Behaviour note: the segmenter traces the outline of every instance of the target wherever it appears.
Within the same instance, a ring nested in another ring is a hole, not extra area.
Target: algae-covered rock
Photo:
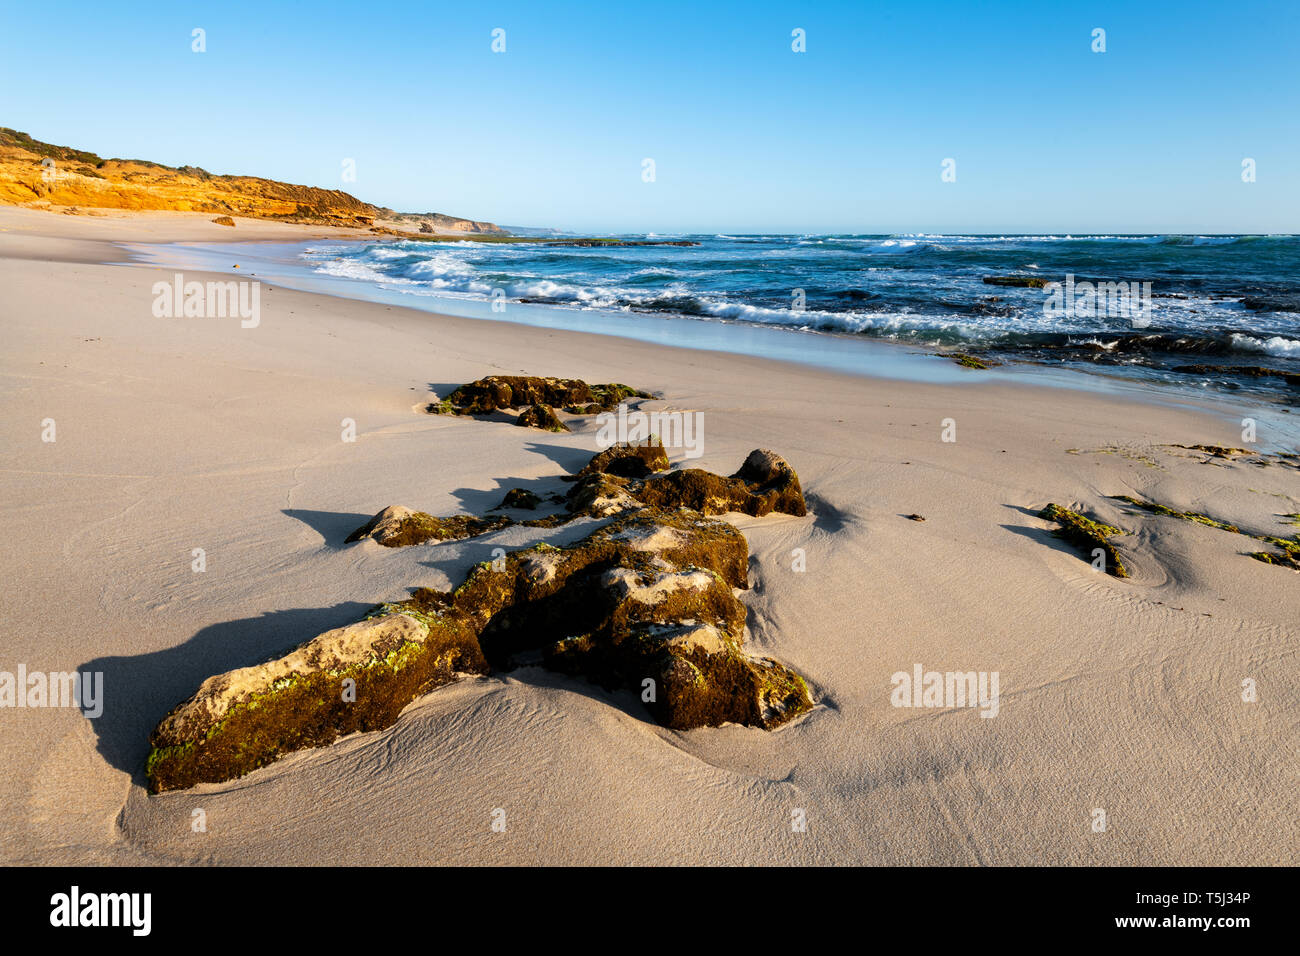
[[[283,658],[208,678],[191,698],[174,708],[153,731],[146,771],[151,791],[158,792],[237,778],[294,750],[327,745],[346,733],[381,729],[394,723],[403,708],[418,696],[455,679],[461,673],[486,673],[487,667],[472,627],[457,617],[390,613],[323,633]]]
[[[602,473],[628,478],[644,478],[654,473],[667,470],[670,463],[661,440],[647,441],[643,444],[618,443],[596,454],[576,475],[581,476],[597,473]]]
[[[542,543],[475,566],[451,593],[419,588],[407,600],[380,605],[365,621],[321,635],[281,659],[210,678],[155,729],[146,771],[153,792],[236,778],[293,750],[328,744],[341,734],[388,727],[412,699],[461,675],[534,663],[639,695],[663,725],[680,729],[732,722],[772,729],[812,708],[803,678],[786,666],[743,650],[746,610],[734,592],[748,587],[748,545],[741,531],[711,514],[725,511],[806,513],[798,478],[783,457],[757,449],[731,478],[691,469],[637,479],[595,470],[579,477],[565,502],[570,513],[525,523],[550,527],[581,515],[609,519],[585,538],[563,548]],[[434,517],[396,505],[382,511],[348,539],[369,537],[388,547],[467,537],[513,523],[508,517]],[[623,450],[600,461],[658,463],[658,454]],[[501,506],[539,502],[529,491],[513,488]]]
[[[569,408],[580,408],[587,413],[613,409],[630,397],[651,398],[650,394],[619,383],[591,385],[581,380],[533,376],[490,376],[458,387],[445,399],[427,406],[428,412],[464,415],[483,415],[502,409],[513,409],[536,405]]]
[[[1050,280],[1040,277],[1032,276],[1015,275],[1011,276],[986,276],[981,279],[986,284],[1005,287],[1044,288],[1048,285]]]
[[[1128,573],[1113,545],[1109,542],[1108,537],[1125,533],[1120,529],[1094,521],[1077,512],[1050,503],[1038,513],[1045,520],[1055,521],[1059,526],[1054,534],[1084,550],[1090,560],[1094,550],[1100,548],[1106,555],[1105,571],[1118,578],[1128,578]]]
[[[496,530],[511,524],[511,519],[505,516],[486,518],[471,516],[436,517],[423,512],[414,512],[402,506],[389,506],[380,512],[366,524],[351,533],[345,541],[349,543],[369,538],[386,547],[399,547],[463,539]]]
[[[736,512],[762,517],[774,511],[803,517],[807,512],[799,480],[792,467],[779,454],[763,449],[752,451],[735,475],[728,477],[695,468],[651,474],[644,478],[626,477],[625,473],[666,464],[666,456],[660,459],[661,445],[633,446],[619,445],[600,453],[576,475],[577,482],[567,496],[568,511],[603,518],[645,506],[663,509],[687,508],[709,515]],[[620,473],[597,470],[612,467]]]
[[[606,687],[642,693],[652,680],[651,713],[664,725],[680,729],[731,722],[773,728],[812,708],[806,685],[798,675],[770,659],[752,657],[742,650],[745,609],[732,590],[747,586],[748,547],[742,534],[728,523],[685,510],[666,512],[646,508],[621,516],[573,547],[531,549],[510,554],[502,571],[483,564],[449,598],[450,607],[486,620],[479,638],[488,660],[497,668],[539,659],[543,666],[585,678]]]
[[[515,424],[519,426],[535,427],[554,432],[566,432],[570,430],[564,423],[560,421],[553,408],[547,404],[538,403],[530,406],[517,416]]]
[[[283,658],[209,678],[190,699],[173,709],[153,732],[146,772],[153,792],[236,778],[293,750],[326,745],[344,733],[389,727],[412,699],[461,675],[534,663],[643,696],[656,720],[678,729],[733,722],[772,729],[812,708],[807,686],[794,671],[768,658],[751,656],[743,650],[746,610],[734,591],[748,587],[748,546],[743,534],[727,522],[686,509],[666,511],[644,506],[609,522],[575,544],[562,548],[541,544],[475,566],[452,593],[418,589],[408,600],[380,605],[366,621],[324,633]]]
[[[602,518],[643,507],[643,503],[629,491],[629,479],[597,472],[581,478],[568,494],[566,506],[573,515],[585,515]]]
[[[985,370],[999,364],[994,360],[982,357],[975,356],[968,353],[959,352],[948,355],[955,363],[967,368],[981,370]]]
[[[708,515],[737,512],[760,517],[775,511],[796,516],[806,516],[807,510],[797,474],[783,458],[771,451],[759,449],[750,453],[740,470],[729,478],[699,469],[685,469],[649,478],[630,491],[640,502],[660,508],[687,507]]]
[[[797,474],[787,461],[775,452],[765,449],[756,449],[749,454],[739,471],[732,476],[746,483],[753,494],[771,502],[771,510],[797,516],[806,516],[806,506]]]
[[[506,494],[501,503],[491,510],[509,509],[534,510],[542,503],[538,495],[526,489],[520,488],[512,488]]]

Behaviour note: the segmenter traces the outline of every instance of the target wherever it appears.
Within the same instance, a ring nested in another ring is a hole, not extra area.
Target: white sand
[[[2,670],[103,670],[106,712],[93,722],[72,709],[0,709],[0,860],[27,863],[585,863],[1236,864],[1300,862],[1297,809],[1300,575],[1243,557],[1258,541],[1173,519],[1124,515],[1106,495],[1139,494],[1276,534],[1295,533],[1277,516],[1300,510],[1297,469],[1213,461],[1163,443],[1243,444],[1228,417],[1063,390],[996,385],[929,386],[839,375],[756,359],[651,346],[621,339],[457,318],[263,287],[261,326],[242,330],[237,319],[154,319],[150,309],[159,269],[92,264],[122,257],[109,242],[305,237],[321,231],[246,222],[233,231],[192,216],[160,214],[91,218],[0,208],[0,387],[4,396]],[[465,542],[397,550],[342,539],[382,507],[397,503],[439,514],[486,511],[515,483],[551,480],[596,452],[594,426],[566,435],[414,412],[430,393],[495,372],[561,375],[627,383],[664,394],[649,408],[703,410],[707,421],[703,467],[730,474],[753,447],[774,448],[798,468],[814,517],[734,518],[751,544],[750,643],[806,675],[820,704],[810,716],[775,733],[732,726],[674,734],[649,722],[638,701],[534,668],[462,682],[415,701],[394,727],[295,755],[234,783],[149,798],[141,787],[148,733],[165,712],[211,674],[266,659],[417,585],[448,586],[493,548],[533,541],[539,532],[519,527]],[[999,672],[1000,713],[891,707],[891,674],[925,668]],[[1050,501],[1079,506],[1136,533],[1117,540],[1135,575],[1125,582],[1097,573],[1031,513]],[[940,442],[940,421],[957,419],[958,442]],[[341,442],[341,419],[356,419],[358,441]],[[1240,700],[1244,678],[1258,681],[1258,703]],[[207,571],[191,571],[191,549],[206,549]],[[44,418],[57,420],[57,442],[40,441]],[[792,833],[791,810],[805,810],[808,832]],[[792,549],[806,549],[807,572],[791,571]],[[1094,807],[1109,814],[1106,832],[1092,832]],[[493,809],[506,810],[506,832],[491,832]],[[207,833],[191,831],[196,809],[206,812]]]

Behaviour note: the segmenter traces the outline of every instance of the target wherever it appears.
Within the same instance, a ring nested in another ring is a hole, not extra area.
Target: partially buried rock
[[[581,380],[533,376],[490,376],[458,387],[446,399],[427,405],[426,410],[434,414],[485,415],[501,409],[514,409],[537,405],[545,405],[590,413],[613,409],[628,398],[652,398],[650,394],[619,383],[591,385]]]
[[[465,515],[440,518],[421,512],[414,512],[402,506],[389,506],[346,538],[347,543],[369,538],[386,547],[397,547],[463,539],[496,530],[511,524],[511,519],[505,516],[486,518]]]
[[[648,441],[643,444],[620,443],[612,446],[597,454],[578,472],[578,476],[601,473],[628,478],[644,478],[656,472],[665,471],[671,466],[661,441],[652,442]]]
[[[780,456],[768,450],[759,449],[750,453],[740,470],[729,478],[699,469],[685,469],[649,478],[630,491],[641,503],[662,508],[687,507],[708,515],[737,512],[761,517],[774,511],[804,517],[807,513],[799,480],[792,467]]]
[[[535,427],[554,432],[566,432],[570,430],[559,419],[551,405],[538,403],[531,406],[524,410],[516,419],[515,424],[519,426]]]
[[[466,673],[484,673],[488,670],[474,631],[464,620],[405,613],[388,613],[344,627],[327,631],[282,658],[208,678],[191,698],[174,708],[153,731],[146,771],[151,791],[158,792],[237,778],[294,750],[327,745],[344,734],[381,729],[394,723],[404,707],[413,699]]]
[[[513,509],[534,510],[542,503],[540,497],[527,489],[517,488],[512,488],[506,494],[501,503],[491,510]]]
[[[807,509],[797,474],[784,458],[769,450],[753,450],[736,473],[729,477],[698,469],[652,473],[642,479],[592,468],[612,468],[616,472],[639,473],[668,464],[661,445],[619,445],[598,454],[571,479],[576,482],[563,499],[566,513],[523,522],[530,527],[555,527],[580,517],[607,518],[649,507],[667,510],[686,508],[708,516],[734,512],[760,517],[774,512],[806,517]],[[347,538],[348,543],[370,537],[387,548],[456,540],[495,531],[514,522],[507,516],[484,518],[469,516],[437,517],[398,506],[386,508]],[[541,501],[522,489],[515,489],[494,510],[519,507],[533,510]]]
[[[412,699],[460,676],[534,663],[641,697],[653,687],[647,706],[658,721],[675,730],[733,722],[772,730],[811,709],[812,702],[804,679],[781,663],[743,650],[746,610],[732,589],[747,587],[748,549],[744,535],[727,522],[684,509],[669,512],[646,507],[619,517],[569,547],[538,545],[474,567],[461,585],[449,593],[420,588],[408,600],[380,605],[366,621],[324,633],[281,659],[207,679],[191,698],[174,708],[154,730],[146,771],[153,792],[236,778],[293,750],[326,745],[344,733],[388,727]]]

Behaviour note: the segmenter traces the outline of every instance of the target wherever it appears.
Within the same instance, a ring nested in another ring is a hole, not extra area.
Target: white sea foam
[[[1238,333],[1233,333],[1232,338],[1233,346],[1243,351],[1260,352],[1281,357],[1300,358],[1300,340],[1274,336],[1264,339]]]

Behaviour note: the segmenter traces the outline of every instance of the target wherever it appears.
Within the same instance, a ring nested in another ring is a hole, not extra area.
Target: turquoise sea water
[[[471,243],[373,242],[311,244],[300,253],[303,264],[319,275],[372,284],[403,295],[466,301],[518,303],[606,314],[614,324],[623,316],[650,314],[887,340],[921,346],[988,353],[998,358],[1108,368],[1113,371],[1271,393],[1284,400],[1298,389],[1282,375],[1258,375],[1259,368],[1300,374],[1300,237],[1200,236],[712,236],[649,237],[697,242],[694,246],[581,247]],[[1085,283],[1132,282],[1135,295],[1149,293],[1146,312],[1116,307],[1102,299],[1073,308],[1047,307],[1048,289],[987,284],[985,277],[1037,278],[1082,289]]]

